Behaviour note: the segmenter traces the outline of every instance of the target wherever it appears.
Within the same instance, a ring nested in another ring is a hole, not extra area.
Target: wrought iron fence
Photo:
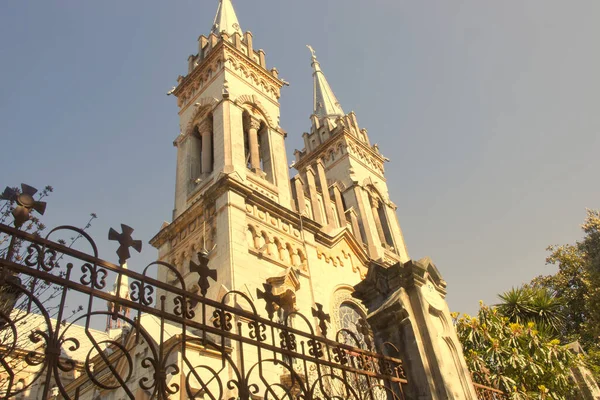
[[[0,223],[0,233],[11,242],[18,242],[25,251],[23,258],[6,255],[0,260],[0,395],[4,398],[33,398],[96,399],[98,395],[117,390],[119,397],[134,399],[168,399],[179,398],[202,399],[350,399],[361,400],[402,399],[402,385],[407,383],[396,349],[387,343],[377,352],[365,345],[365,341],[349,330],[328,333],[326,321],[328,317],[318,305],[312,312],[320,330],[315,331],[308,317],[293,311],[279,320],[277,315],[278,299],[267,284],[258,294],[265,312],[259,312],[257,304],[245,293],[230,290],[217,300],[208,298],[205,294],[217,278],[215,269],[209,268],[207,254],[199,253],[200,264],[190,263],[184,275],[172,265],[161,262],[150,263],[140,274],[125,268],[130,248],[140,250],[141,244],[131,238],[132,230],[124,225],[122,234],[112,230],[108,237],[119,242],[119,266],[99,258],[96,244],[86,232],[70,226],[57,227],[43,239]],[[53,237],[65,232],[82,236],[90,251],[79,251],[60,244]],[[158,268],[168,270],[174,281],[162,282],[154,277]],[[189,280],[189,274],[197,274],[198,292],[188,290],[184,276]],[[46,301],[38,293],[50,287],[55,296]],[[106,332],[99,328],[107,321],[117,329]],[[117,282],[111,292],[109,282]]]

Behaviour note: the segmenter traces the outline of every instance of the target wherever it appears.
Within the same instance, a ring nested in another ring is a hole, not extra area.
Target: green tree
[[[454,314],[458,337],[462,344],[467,364],[472,374],[474,381],[500,389],[516,400],[545,399],[561,400],[572,394],[573,387],[570,381],[570,366],[577,361],[577,357],[559,343],[560,341],[539,330],[534,321],[513,322],[496,307],[489,307],[482,304],[476,317]]]
[[[587,354],[586,362],[598,381],[600,377],[600,347],[598,343],[600,334],[600,210],[587,210],[586,218],[582,227],[584,234],[583,239],[572,244],[549,246],[547,250],[551,253],[546,260],[547,264],[558,266],[558,271],[552,275],[536,277],[530,285],[535,288],[543,288],[551,291],[560,301],[564,319],[564,324],[560,335],[563,342],[579,341]]]

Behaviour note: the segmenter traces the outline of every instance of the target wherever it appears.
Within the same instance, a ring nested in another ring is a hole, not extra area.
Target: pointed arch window
[[[393,248],[394,246],[393,236],[390,228],[390,224],[387,216],[386,209],[386,205],[380,197],[374,193],[372,193],[369,195],[371,203],[373,218],[374,218],[377,231],[380,241],[383,247]]]
[[[214,166],[214,151],[213,128],[213,118],[212,114],[208,114],[197,126],[197,129],[200,146],[199,150],[200,152],[200,173],[205,175],[213,172]]]

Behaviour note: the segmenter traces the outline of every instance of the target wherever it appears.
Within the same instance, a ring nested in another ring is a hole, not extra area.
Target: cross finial
[[[309,50],[311,53],[313,59],[316,59],[316,53],[315,51],[311,45],[306,45],[306,46]]]
[[[326,322],[331,322],[330,315],[324,312],[323,309],[323,305],[319,303],[315,303],[316,308],[312,308],[312,313],[313,317],[316,317],[319,321],[319,325],[318,325],[324,337],[326,337],[327,333],[327,326]]]
[[[268,283],[263,283],[264,292],[257,288],[257,299],[264,299],[266,303],[265,309],[268,313],[269,319],[273,318],[275,311],[281,307],[281,295],[277,295],[273,294],[273,286]]]
[[[209,261],[208,252],[204,251],[197,253],[199,264],[197,264],[190,260],[190,272],[197,272],[199,275],[198,284],[201,290],[202,296],[206,296],[207,291],[210,286],[208,279],[210,276],[216,283],[217,279],[217,271],[214,269],[209,269],[208,264]]]
[[[124,224],[121,224],[122,233],[118,233],[117,231],[110,227],[108,239],[112,241],[117,241],[120,245],[116,252],[119,257],[119,264],[123,266],[130,257],[129,247],[133,247],[138,253],[141,252],[142,246],[142,242],[139,240],[134,240],[131,235],[133,233],[134,229]]]
[[[16,206],[12,211],[14,219],[14,225],[18,230],[27,221],[30,219],[30,214],[31,210],[37,211],[40,215],[44,214],[46,207],[46,203],[41,201],[34,200],[33,196],[37,193],[37,189],[26,184],[22,183],[20,192],[14,188],[6,187],[4,191],[0,196],[0,200],[6,200],[12,202],[16,202]]]

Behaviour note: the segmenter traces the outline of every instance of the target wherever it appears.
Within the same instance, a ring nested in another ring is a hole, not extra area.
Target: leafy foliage
[[[534,322],[539,330],[544,332],[548,336],[555,338],[559,337],[563,330],[565,319],[563,313],[563,305],[561,299],[556,297],[548,290],[544,288],[523,286],[519,288],[514,288],[509,291],[499,295],[502,301],[498,306],[500,313],[508,318],[511,322],[523,324]]]
[[[523,323],[511,322],[511,318],[504,315],[498,307],[489,307],[482,304],[476,317],[454,314],[455,324],[460,342],[461,341],[468,366],[476,382],[494,387],[507,393],[511,399],[554,399],[559,400],[567,398],[573,389],[570,379],[569,368],[577,360],[576,356],[560,344],[558,340],[537,329],[536,322],[523,320]],[[524,295],[518,292],[519,297]]]
[[[586,362],[598,381],[600,377],[600,347],[598,343],[600,338],[600,210],[587,210],[587,215],[582,228],[585,234],[582,240],[572,244],[549,246],[550,255],[546,258],[546,263],[558,266],[558,271],[555,275],[542,276],[535,278],[530,285],[535,288],[544,288],[552,292],[562,303],[561,307],[564,317],[564,325],[560,332],[560,336],[564,343],[578,340],[587,353]]]

